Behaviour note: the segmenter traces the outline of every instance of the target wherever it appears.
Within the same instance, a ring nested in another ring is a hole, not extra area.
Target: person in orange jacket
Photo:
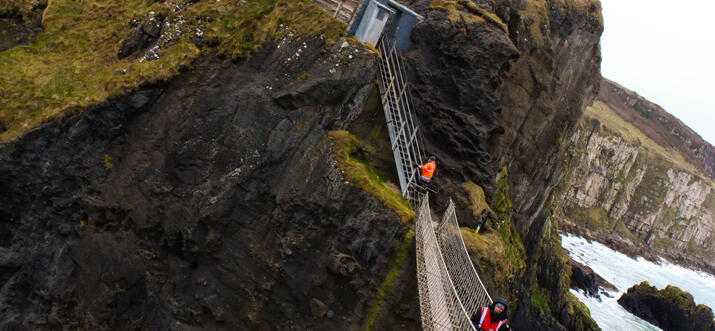
[[[422,171],[420,178],[424,183],[430,183],[436,168],[436,157],[434,156],[430,156],[427,163],[424,165],[419,166],[419,167]]]

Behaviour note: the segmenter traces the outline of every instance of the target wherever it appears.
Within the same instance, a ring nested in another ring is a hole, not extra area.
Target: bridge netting
[[[424,330],[476,330],[469,319],[480,307],[490,305],[492,301],[472,264],[463,241],[455,213],[454,203],[450,200],[449,205],[442,219],[438,222],[433,221],[429,205],[429,196],[425,195],[419,205],[416,229],[417,277],[420,302],[422,325]]]

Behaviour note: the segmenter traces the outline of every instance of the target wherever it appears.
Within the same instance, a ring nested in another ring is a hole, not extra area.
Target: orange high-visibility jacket
[[[436,168],[436,166],[435,162],[429,162],[424,165],[425,166],[420,166],[420,168],[422,171],[422,176],[426,177],[427,178],[432,178],[433,175]]]

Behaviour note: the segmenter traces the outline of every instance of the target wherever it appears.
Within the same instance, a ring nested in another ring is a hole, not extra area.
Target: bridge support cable
[[[455,206],[451,198],[448,207],[443,216],[441,221],[435,230],[438,242],[449,273],[458,295],[469,317],[476,313],[479,307],[491,305],[492,301],[472,263],[463,240],[460,230],[455,211]]]
[[[419,203],[426,190],[417,183],[418,175],[418,167],[425,159],[422,150],[418,127],[411,100],[411,95],[404,70],[404,65],[397,49],[397,41],[383,36],[377,47],[380,53],[379,69],[379,84],[382,97],[382,103],[387,123],[393,154],[396,164],[402,195],[416,207]]]

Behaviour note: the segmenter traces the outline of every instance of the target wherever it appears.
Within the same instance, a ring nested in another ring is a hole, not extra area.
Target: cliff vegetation
[[[0,95],[4,101],[0,106],[0,141],[11,140],[42,123],[81,111],[89,107],[153,82],[166,81],[191,65],[201,54],[216,53],[232,58],[244,58],[255,52],[264,43],[289,34],[308,35],[325,38],[333,43],[345,28],[342,24],[334,20],[311,3],[303,1],[271,0],[253,0],[193,1],[183,0],[157,1],[55,0],[50,2],[42,14],[42,30],[31,43],[0,52],[0,67],[4,70],[0,80]],[[16,0],[20,8],[26,8],[25,1]]]

